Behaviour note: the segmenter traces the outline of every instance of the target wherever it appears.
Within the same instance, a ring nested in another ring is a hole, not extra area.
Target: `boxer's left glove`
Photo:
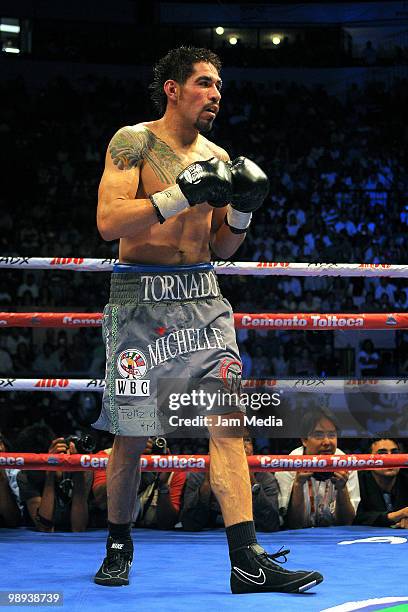
[[[241,156],[230,162],[232,179],[233,191],[231,202],[233,203],[227,207],[227,213],[225,218],[225,222],[229,227],[232,232],[238,234],[246,232],[250,224],[252,216],[252,212],[256,210],[261,206],[269,191],[269,181],[266,175],[259,166],[249,159]]]
[[[186,167],[176,178],[176,184],[162,191],[151,195],[150,199],[158,217],[160,223],[184,210],[201,203],[206,202],[215,207],[222,207],[232,200],[232,179],[230,165],[213,157],[208,160],[195,162]]]

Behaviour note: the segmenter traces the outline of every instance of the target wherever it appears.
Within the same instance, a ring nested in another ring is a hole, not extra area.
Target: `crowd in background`
[[[406,161],[408,81],[400,80],[387,87],[382,83],[369,83],[364,89],[351,82],[343,98],[331,95],[322,87],[306,87],[291,83],[227,83],[223,91],[222,109],[210,138],[228,150],[232,158],[245,154],[266,170],[271,182],[270,193],[262,209],[255,214],[249,234],[234,258],[243,261],[406,263],[408,254],[406,236],[408,220]],[[0,154],[5,180],[0,197],[3,231],[0,236],[0,253],[6,255],[116,258],[117,242],[105,243],[97,233],[95,219],[98,183],[102,172],[107,143],[120,126],[154,118],[144,82],[126,82],[91,76],[71,81],[62,76],[36,89],[29,88],[22,77],[0,83],[3,110],[0,120],[0,132],[3,145]],[[334,334],[315,332],[239,332],[245,375],[270,376],[406,376],[408,372],[408,334],[396,332],[394,345],[380,350],[369,340],[348,351],[335,346]],[[222,290],[237,312],[395,312],[407,310],[408,290],[404,279],[361,279],[229,276],[220,278]],[[20,377],[44,376],[101,378],[104,374],[104,350],[99,329],[61,330],[16,329],[2,330],[0,338],[0,375]],[[1,271],[0,308],[4,311],[76,311],[100,312],[107,300],[109,277],[107,273],[77,273],[61,271]],[[62,435],[88,426],[99,409],[99,394],[12,394],[0,394],[2,429],[13,439],[22,427],[42,420]],[[180,452],[196,451],[193,441],[180,441]],[[100,449],[109,443],[103,438]]]

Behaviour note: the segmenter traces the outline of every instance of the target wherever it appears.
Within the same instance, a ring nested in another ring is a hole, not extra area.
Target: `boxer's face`
[[[194,69],[192,74],[180,88],[178,103],[178,109],[186,121],[190,123],[200,131],[205,133],[211,130],[214,119],[218,113],[221,96],[220,92],[222,83],[217,70],[212,64],[205,62],[199,62],[194,65]]]

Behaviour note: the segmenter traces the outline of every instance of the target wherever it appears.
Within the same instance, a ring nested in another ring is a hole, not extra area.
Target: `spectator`
[[[255,354],[252,361],[252,370],[257,377],[267,376],[270,374],[269,369],[269,365],[268,360],[265,354],[264,348],[259,344],[255,348]]]
[[[17,346],[17,350],[15,355],[13,359],[13,364],[15,373],[21,376],[29,376],[32,369],[32,361],[29,348],[26,343],[20,342]]]
[[[310,350],[306,347],[301,349],[299,353],[295,358],[293,364],[294,372],[296,376],[302,376],[308,378],[315,374],[315,367],[313,362],[311,358]]]
[[[369,339],[365,339],[361,345],[361,349],[357,355],[357,363],[356,365],[357,375],[363,377],[370,377],[375,378],[378,373],[378,365],[380,361],[380,357],[379,352],[375,351],[373,342]]]
[[[187,531],[199,531],[205,528],[224,526],[220,507],[212,491],[208,472],[203,473],[189,473],[186,481],[181,518],[183,529]],[[272,473],[262,472],[260,473],[250,473],[252,488],[252,494],[254,518],[257,530],[266,531],[275,531],[279,529],[280,523],[278,507],[278,494],[279,488],[275,477]],[[245,451],[247,456],[253,455],[253,440],[247,436],[244,440]]]
[[[399,528],[408,529],[408,479],[405,471],[398,468],[387,468],[358,472],[361,500],[359,504],[354,522],[356,524],[380,527],[387,527],[394,526]],[[397,454],[403,452],[399,442],[393,439],[385,438],[371,441],[368,452],[379,455]]]
[[[276,377],[281,378],[288,376],[289,372],[289,363],[286,358],[285,351],[285,347],[280,343],[278,350],[278,354],[272,357],[273,372]]]
[[[280,487],[280,510],[285,517],[287,528],[302,528],[314,526],[349,525],[353,522],[356,509],[360,500],[358,478],[356,472],[339,471],[331,472],[318,472],[299,471],[295,472],[277,472],[276,476]],[[337,427],[334,417],[328,410],[321,408],[312,408],[306,413],[302,423],[302,430],[305,434],[302,438],[302,446],[293,450],[289,455],[341,455],[345,454],[337,447]]]
[[[55,357],[52,345],[48,343],[44,343],[42,347],[42,351],[36,356],[32,365],[33,370],[45,376],[52,373],[56,371],[55,362]]]
[[[8,351],[5,347],[6,341],[6,337],[1,335],[0,340],[0,376],[12,374],[13,370],[13,363],[10,355]]]
[[[38,300],[39,294],[39,290],[38,286],[35,282],[35,278],[33,273],[28,273],[26,278],[24,282],[20,285],[17,291],[17,297],[22,298],[28,293],[31,297],[34,304]]]

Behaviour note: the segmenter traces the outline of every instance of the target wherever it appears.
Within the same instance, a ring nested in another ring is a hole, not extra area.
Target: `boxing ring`
[[[407,556],[407,538],[404,530],[368,527],[325,527],[273,533],[259,533],[259,543],[273,552],[282,546],[291,549],[289,569],[310,567],[324,574],[325,581],[312,592],[294,595],[274,593],[231,596],[228,585],[229,569],[228,551],[223,530],[206,531],[199,533],[169,532],[141,529],[134,529],[135,551],[131,584],[124,589],[102,588],[91,581],[104,550],[106,531],[88,531],[84,533],[39,533],[26,529],[0,531],[0,592],[30,592],[63,592],[63,606],[75,611],[139,609],[143,606],[166,612],[186,612],[204,605],[207,611],[272,609],[281,611],[346,612],[350,610],[408,611]],[[235,328],[333,331],[339,329],[408,329],[408,313],[356,314],[286,313],[278,314],[237,313],[235,317]],[[260,262],[214,262],[218,274],[290,275],[297,276],[354,276],[407,278],[408,267],[383,264],[301,264]],[[40,455],[16,453],[0,453],[0,468],[56,470],[84,470],[106,468],[106,463],[92,462],[92,455]],[[101,325],[102,313],[9,313],[1,312],[0,327],[93,327]],[[45,372],[42,377],[31,379],[3,378],[0,382],[0,391],[53,391],[103,391],[104,381],[96,379],[50,379]],[[116,260],[95,260],[79,258],[46,258],[2,257],[0,267],[15,269],[58,269],[86,271],[110,271]],[[385,380],[298,379],[287,383],[315,392],[321,387],[331,390],[360,387],[383,389],[387,392],[406,392],[408,379]],[[164,463],[150,456],[142,457],[142,469],[151,471],[208,470],[209,457],[204,456],[180,457],[167,456]],[[408,467],[408,455],[346,455],[347,469],[370,469],[388,466]],[[288,456],[255,456],[248,458],[251,470],[288,470]],[[330,471],[338,457],[328,455],[319,466],[319,470]],[[289,469],[317,469],[302,462],[311,460],[304,456]],[[28,606],[13,605],[18,610]]]
[[[312,567],[324,574],[325,580],[314,590],[304,594],[259,593],[234,596],[229,593],[229,560],[224,530],[214,530],[197,533],[169,532],[141,529],[133,530],[135,553],[130,585],[124,588],[105,588],[94,584],[92,580],[105,547],[106,533],[102,530],[94,530],[83,533],[39,533],[27,530],[0,530],[1,592],[25,591],[62,592],[64,605],[53,609],[74,612],[93,612],[149,609],[161,612],[190,612],[204,607],[207,612],[226,610],[246,611],[273,610],[280,612],[344,612],[354,610],[406,612],[408,608],[407,563],[407,535],[403,530],[363,527],[325,527],[267,534],[259,532],[259,542],[268,550],[276,550],[283,545],[291,550],[289,558],[291,568]],[[347,607],[347,603],[375,599],[380,602]],[[21,611],[32,607],[12,606]]]

